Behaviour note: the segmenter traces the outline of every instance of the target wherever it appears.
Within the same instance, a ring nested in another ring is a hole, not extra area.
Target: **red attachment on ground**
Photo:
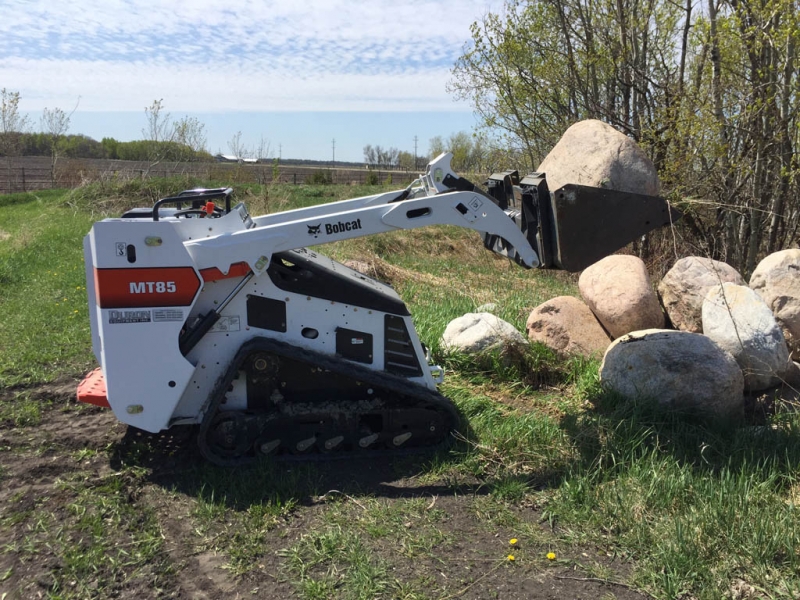
[[[212,215],[214,212],[215,206],[214,202],[210,201],[208,202],[207,202],[204,208],[205,212],[209,215]]]
[[[102,407],[110,408],[107,396],[107,391],[103,374],[102,369],[98,367],[84,377],[78,387],[77,392],[78,401],[89,404]]]

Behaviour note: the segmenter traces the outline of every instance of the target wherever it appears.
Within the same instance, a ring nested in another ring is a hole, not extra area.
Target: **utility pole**
[[[335,139],[336,138],[332,139],[332,164],[335,164]]]
[[[418,138],[416,134],[413,139],[414,139],[414,170],[416,171],[418,167],[417,166],[417,146]]]

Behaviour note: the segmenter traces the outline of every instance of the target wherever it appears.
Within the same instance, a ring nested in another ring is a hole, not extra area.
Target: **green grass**
[[[195,523],[196,542],[199,549],[225,552],[228,559],[228,567],[233,574],[242,575],[255,567],[265,553],[265,536],[282,523],[298,508],[299,498],[318,493],[314,468],[310,466],[300,466],[287,472],[268,461],[263,461],[248,469],[245,477],[240,470],[223,469],[206,464],[181,475],[175,487],[190,494],[196,499],[190,515]]]
[[[413,582],[400,582],[391,576],[392,566],[398,557],[405,561],[441,562],[439,556],[444,554],[451,542],[438,524],[446,518],[446,513],[432,505],[430,498],[412,498],[390,502],[368,497],[357,500],[341,495],[329,501],[320,523],[311,532],[301,536],[299,540],[281,553],[286,559],[285,568],[288,576],[303,599],[336,597],[368,600],[375,598],[425,598],[424,587]]]
[[[60,502],[54,504],[48,496],[36,498],[25,510],[10,512],[0,524],[3,528],[18,524],[26,534],[21,542],[3,547],[0,554],[20,551],[34,561],[41,548],[46,548],[58,555],[58,566],[41,577],[39,585],[45,586],[47,597],[55,599],[77,599],[107,597],[115,593],[138,586],[158,592],[171,568],[163,552],[163,538],[155,515],[149,510],[132,502],[136,483],[118,473],[94,482],[72,480],[60,482],[56,487]],[[13,574],[10,569],[5,578]]]
[[[82,238],[87,233],[92,221],[90,215],[62,206],[59,202],[63,193],[49,191],[0,197],[0,229],[4,234],[0,246],[0,308],[4,316],[0,323],[0,387],[49,381],[61,374],[74,374],[81,371],[91,361],[84,268],[82,258]]]
[[[540,344],[513,355],[464,356],[441,349],[439,339],[449,321],[487,302],[497,303],[497,314],[523,331],[529,310],[556,295],[576,295],[574,275],[521,269],[483,250],[477,234],[448,226],[369,237],[319,248],[337,259],[357,259],[372,264],[379,276],[391,282],[409,306],[421,337],[448,372],[442,391],[456,403],[465,420],[464,437],[450,450],[429,456],[413,475],[420,485],[440,485],[459,500],[464,488],[472,491],[463,501],[475,517],[475,530],[490,535],[511,530],[525,542],[512,569],[544,568],[543,550],[585,549],[625,558],[632,567],[625,583],[659,598],[720,598],[729,596],[732,583],[742,580],[763,597],[792,598],[800,596],[800,480],[800,417],[780,408],[759,427],[702,421],[604,394],[598,383],[596,360],[561,360]],[[447,514],[428,497],[390,499],[354,492],[325,494],[316,466],[287,469],[265,462],[243,472],[206,465],[175,474],[166,492],[190,499],[186,511],[197,551],[221,553],[232,577],[250,577],[264,559],[269,542],[291,518],[308,518],[304,533],[283,543],[281,576],[291,582],[300,598],[436,598],[459,590],[436,588],[432,565],[455,569],[447,555],[453,541]],[[39,384],[82,373],[92,366],[81,241],[95,219],[206,182],[157,180],[95,184],[69,193],[54,191],[0,197],[0,388]],[[131,442],[118,458],[124,476],[93,481],[68,478],[58,489],[67,496],[62,514],[34,505],[3,515],[0,532],[26,527],[26,538],[5,544],[0,552],[21,552],[32,561],[45,543],[58,549],[64,567],[50,583],[51,597],[87,597],[117,590],[131,580],[160,583],[171,571],[164,557],[157,517],[144,505],[126,500],[147,475],[157,471],[155,442]],[[253,215],[382,191],[378,186],[237,186]],[[0,402],[0,429],[35,429],[54,405],[17,388]],[[71,449],[71,458],[79,466],[103,459],[101,453]],[[612,580],[607,568],[597,564],[584,570]],[[102,582],[90,565],[102,563]],[[540,510],[524,519],[522,506]],[[0,576],[13,581],[17,571],[7,571]],[[0,480],[8,481],[8,468],[2,468]]]
[[[16,427],[21,427],[38,425],[41,421],[42,413],[43,409],[47,407],[47,403],[31,398],[30,393],[23,391],[21,392],[12,394],[10,398],[0,404],[0,424]]]

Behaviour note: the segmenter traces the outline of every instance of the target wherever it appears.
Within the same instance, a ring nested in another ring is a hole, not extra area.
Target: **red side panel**
[[[104,377],[101,368],[96,368],[85,377],[78,386],[77,393],[78,401],[89,404],[102,407],[110,408],[107,396],[107,392]]]
[[[95,275],[97,302],[101,308],[133,308],[179,306],[190,306],[202,284],[193,267],[185,267],[137,268],[121,268],[95,269]]]

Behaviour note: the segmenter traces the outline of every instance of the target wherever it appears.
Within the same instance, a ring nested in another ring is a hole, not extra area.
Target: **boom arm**
[[[406,189],[252,218],[243,213],[241,229],[199,239],[189,239],[183,243],[199,269],[214,267],[226,274],[232,264],[245,261],[257,276],[268,268],[273,253],[397,230],[436,225],[455,225],[481,232],[487,249],[513,259],[525,268],[548,267],[578,271],[653,229],[676,221],[681,215],[661,198],[577,185],[567,185],[551,193],[548,189],[544,174],[534,173],[520,180],[515,170],[494,174],[489,179],[489,195],[450,169],[451,154],[445,153],[430,162],[423,176]]]
[[[454,225],[492,234],[500,237],[516,248],[525,266],[532,268],[539,267],[539,258],[522,232],[502,209],[485,196],[476,192],[461,192],[457,191],[388,203],[392,193],[292,211],[255,219],[251,228],[203,239],[185,242],[186,247],[199,269],[214,267],[225,273],[232,264],[245,260],[257,276],[269,267],[269,260],[273,253],[402,229],[411,229],[432,225]]]

